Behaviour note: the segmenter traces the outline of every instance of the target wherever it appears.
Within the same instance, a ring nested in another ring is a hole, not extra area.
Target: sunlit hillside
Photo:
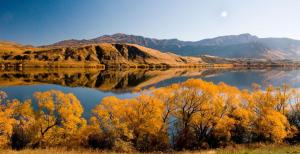
[[[29,45],[22,45],[17,43],[5,41],[0,41],[0,51],[1,53],[5,52],[3,53],[8,53],[13,52],[15,54],[22,54],[23,52],[28,50],[33,51],[41,50],[43,48],[36,47]]]

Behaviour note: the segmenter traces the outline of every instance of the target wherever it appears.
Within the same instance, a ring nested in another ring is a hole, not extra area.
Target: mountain
[[[256,36],[251,35],[246,33],[247,34],[234,35],[222,36],[214,38],[201,40],[194,43],[194,45],[209,46],[222,46],[231,45],[242,44],[246,43],[253,42],[257,41],[258,37]]]
[[[295,59],[300,58],[300,41],[287,38],[261,38],[248,34],[222,36],[214,38],[206,39],[198,41],[181,41],[177,39],[162,39],[148,38],[140,36],[130,35],[119,33],[112,35],[106,35],[96,38],[88,40],[67,40],[55,43],[44,47],[63,47],[78,46],[90,44],[103,43],[125,43],[136,44],[147,47],[159,50],[165,52],[172,52],[176,54],[187,56],[191,56],[208,55],[225,57],[230,58],[253,58],[276,59]]]
[[[176,48],[187,45],[190,43],[192,44],[192,42],[182,41],[175,39],[160,39],[146,38],[142,36],[129,35],[120,33],[116,33],[118,34],[110,35],[106,35],[92,39],[88,40],[76,40],[74,39],[61,41],[50,45],[44,46],[42,47],[63,47],[78,46],[90,44],[105,43],[121,43],[136,44],[158,50],[164,51],[168,51],[168,49]]]

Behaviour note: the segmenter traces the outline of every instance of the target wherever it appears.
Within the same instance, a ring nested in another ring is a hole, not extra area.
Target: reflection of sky
[[[281,71],[277,70],[279,71],[269,71],[263,72],[257,71],[237,72],[226,72],[217,76],[210,77],[206,78],[203,78],[204,80],[211,81],[215,83],[224,82],[230,85],[235,86],[241,89],[251,89],[251,84],[256,83],[262,85],[262,89],[271,84],[275,86],[280,86],[284,84],[287,84],[295,88],[300,88],[300,79],[299,81],[300,74],[300,70],[285,71]]]
[[[240,89],[251,89],[252,83],[256,83],[260,84],[264,89],[268,84],[272,84],[275,86],[279,86],[285,83],[295,88],[300,88],[300,70],[292,70],[288,71],[282,70],[255,71],[254,71],[248,71],[232,72],[230,71],[213,75],[205,77],[196,76],[188,77],[184,76],[171,78],[146,87],[147,88],[153,86],[158,87],[167,86],[173,83],[183,82],[191,78],[200,78],[204,80],[213,82],[215,83],[224,82],[227,84],[238,87]],[[34,92],[39,91],[45,91],[55,89],[65,92],[65,93],[70,92],[77,96],[77,97],[81,102],[85,110],[85,117],[89,117],[89,111],[97,105],[101,100],[104,97],[113,95],[120,98],[128,98],[133,97],[139,94],[133,94],[129,92],[120,92],[116,93],[111,91],[103,92],[98,89],[79,87],[65,87],[57,85],[49,84],[42,84],[40,85],[30,85],[18,86],[4,87],[0,88],[0,90],[7,92],[9,99],[18,98],[16,99],[22,100],[31,99]]]
[[[166,86],[171,84],[174,83],[183,82],[189,79],[190,78],[196,78],[201,79],[206,81],[210,81],[216,84],[223,82],[229,85],[238,87],[240,89],[250,89],[252,88],[252,84],[255,83],[262,85],[262,88],[264,88],[271,84],[275,86],[280,86],[284,84],[287,84],[295,88],[300,88],[300,70],[292,70],[288,71],[280,70],[257,71],[250,71],[230,71],[213,75],[212,75],[205,77],[194,76],[190,77],[174,77],[174,78],[159,82],[152,86],[159,87]]]

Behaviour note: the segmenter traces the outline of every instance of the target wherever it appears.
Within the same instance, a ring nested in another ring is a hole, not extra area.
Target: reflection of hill
[[[295,68],[267,68],[265,69],[253,69],[235,70],[225,71],[216,75],[212,76],[205,76],[204,80],[206,80],[214,82],[214,83],[223,82],[227,83],[227,84],[235,86],[241,89],[251,89],[251,84],[256,83],[261,84],[263,89],[269,85],[280,86],[285,83],[295,88],[299,88],[300,86],[300,70]]]
[[[17,70],[3,71],[0,72],[0,86],[30,85],[33,84],[56,84],[64,86],[75,87],[86,87],[98,89],[102,91],[130,91],[136,88],[141,88],[148,87],[162,81],[176,77],[183,76],[189,77],[215,74],[222,70],[215,70],[193,69],[179,69],[157,70],[130,69],[126,71],[117,71],[105,70],[89,69],[91,70],[83,69],[61,69],[53,70],[31,69],[26,70],[16,71]]]
[[[298,88],[300,87],[300,73],[299,69],[278,69],[274,70],[270,70],[264,73],[263,79],[264,77],[264,82],[268,84],[279,85],[280,85],[283,83],[285,83],[293,87]]]
[[[220,69],[178,69],[156,70],[131,69],[123,71],[102,70],[92,69],[58,69],[54,70],[32,69],[18,71],[14,70],[0,72],[0,86],[30,85],[35,84],[54,84],[71,87],[85,87],[97,89],[103,91],[111,91],[118,92],[131,91],[135,89],[140,89],[147,88],[151,86],[155,86],[159,87],[190,78],[203,78],[217,83],[223,81],[231,85],[237,86],[240,88],[244,88],[249,86],[253,83],[265,84],[270,83],[277,85],[285,82],[293,86],[300,87],[298,78],[300,71],[291,69],[260,69],[254,70]]]

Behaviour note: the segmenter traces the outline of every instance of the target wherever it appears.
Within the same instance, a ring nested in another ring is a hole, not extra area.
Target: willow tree
[[[54,90],[43,92],[36,92],[34,95],[36,99],[38,104],[38,108],[35,115],[36,125],[38,131],[37,136],[38,140],[37,145],[39,146],[44,145],[42,146],[65,145],[70,145],[74,142],[73,138],[79,138],[75,136],[79,134],[80,129],[85,126],[86,122],[82,117],[83,109],[79,100],[73,94],[69,93],[64,93],[60,91]]]
[[[5,92],[1,91],[0,92],[0,145],[1,147],[5,147],[9,145],[11,136],[13,131],[13,125],[17,123],[18,122],[14,119],[14,115],[15,109],[20,103],[17,99],[11,101],[7,100],[7,95]]]
[[[158,100],[150,96],[142,95],[136,98],[121,100],[115,97],[107,97],[103,99],[101,103],[92,111],[93,115],[91,119],[92,123],[96,124],[100,130],[101,133],[109,135],[111,139],[112,146],[118,146],[117,144],[125,143],[129,146],[131,145],[138,149],[142,151],[147,151],[151,150],[150,148],[157,146],[154,140],[162,127],[163,123],[163,107],[162,103]]]

